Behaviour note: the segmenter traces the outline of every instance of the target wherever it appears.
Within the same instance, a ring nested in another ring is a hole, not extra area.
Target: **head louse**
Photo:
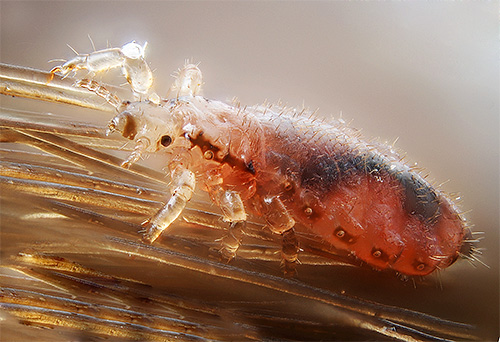
[[[210,194],[237,194],[235,203],[225,203],[222,197],[216,201],[230,222],[236,211],[252,210],[256,206],[256,215],[264,215],[266,205],[278,200],[285,209],[278,216],[301,224],[337,248],[345,249],[376,269],[392,269],[407,275],[425,275],[448,266],[460,256],[476,260],[478,252],[473,246],[470,231],[452,200],[427,181],[421,168],[404,164],[404,157],[396,153],[392,147],[363,140],[360,131],[349,127],[341,120],[326,121],[316,115],[316,111],[298,110],[266,102],[262,105],[248,108],[238,103],[231,105],[203,98],[199,94],[202,83],[201,73],[196,65],[188,64],[180,70],[170,91],[175,97],[168,101],[146,101],[122,104],[116,117],[128,119],[123,127],[114,126],[123,136],[136,142],[136,149],[126,162],[127,166],[139,159],[143,152],[156,152],[165,147],[187,156],[173,155],[169,167],[173,176],[181,178],[172,182],[178,186],[172,192],[174,202],[181,193],[183,206],[188,201],[194,188],[194,182],[184,183],[184,179],[194,172]],[[165,208],[156,215],[148,229],[155,237],[168,226],[162,222],[173,222],[171,209]],[[111,102],[117,103],[110,93],[90,82],[80,84]],[[113,52],[128,62],[131,58],[120,49],[101,51],[90,54],[96,57]],[[182,209],[177,208],[174,215],[179,215]],[[282,232],[278,227],[271,227],[276,232]],[[164,139],[169,140],[168,146],[162,143]]]

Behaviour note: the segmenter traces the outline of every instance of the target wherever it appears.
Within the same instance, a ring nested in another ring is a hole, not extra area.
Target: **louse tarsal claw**
[[[53,77],[54,74],[60,72],[62,72],[62,70],[61,66],[57,66],[53,68],[50,71],[51,76]]]
[[[106,131],[105,130],[105,135],[108,136],[112,133],[116,131],[116,126],[114,122],[112,120],[108,125]]]
[[[47,80],[47,84],[49,84],[54,78],[56,73],[58,73],[62,72],[62,70],[60,66],[56,66],[50,70],[49,75]]]

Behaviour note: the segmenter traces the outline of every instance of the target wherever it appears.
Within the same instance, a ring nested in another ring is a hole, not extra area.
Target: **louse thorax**
[[[183,128],[184,136],[192,147],[191,152],[194,160],[198,159],[196,169],[204,189],[208,190],[217,177],[226,189],[237,191],[242,199],[249,199],[255,192],[255,178],[256,168],[264,169],[262,130],[259,120],[242,109],[219,101],[209,100],[201,96],[195,96],[170,100],[176,102],[176,110],[181,117],[188,118]]]

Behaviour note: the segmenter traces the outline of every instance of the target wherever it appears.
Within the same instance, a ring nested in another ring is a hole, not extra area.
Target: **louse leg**
[[[172,196],[165,206],[161,209],[151,218],[144,223],[145,227],[145,232],[143,236],[143,241],[150,243],[154,242],[165,229],[169,227],[172,222],[175,221],[184,209],[187,203],[191,198],[194,191],[196,181],[194,173],[183,166],[181,165],[171,169],[172,187]]]
[[[222,211],[223,215],[223,221],[230,222],[230,226],[225,236],[221,240],[221,247],[220,252],[223,260],[228,261],[232,260],[236,255],[237,251],[241,244],[242,237],[246,222],[247,217],[243,202],[240,196],[237,192],[229,190],[224,190],[219,184],[210,188],[210,194],[212,199]]]
[[[176,78],[173,84],[170,88],[167,94],[167,98],[173,96],[177,98],[185,96],[195,96],[199,95],[201,91],[202,81],[202,74],[200,70],[197,65],[186,63],[184,67],[177,72]]]
[[[295,275],[296,271],[295,267],[298,260],[299,244],[293,227],[295,226],[295,220],[291,217],[283,203],[278,197],[274,196],[275,197],[265,197],[262,201],[262,208],[264,216],[269,227],[274,233],[281,234],[282,238],[282,253],[284,273],[287,276],[291,277]]]
[[[10,96],[29,98],[59,103],[64,103],[82,107],[96,109],[101,111],[114,113],[115,109],[106,104],[105,105],[99,97],[88,96],[87,92],[75,87],[75,80],[69,78],[65,79],[59,76],[55,77],[55,75],[48,72],[0,63],[0,94],[4,94]],[[107,86],[115,92],[120,92],[119,88]],[[50,83],[46,83],[48,78],[52,78]]]
[[[225,236],[221,240],[221,247],[219,252],[223,261],[228,262],[235,258],[238,250],[241,244],[243,233],[246,227],[246,221],[234,221],[236,222],[231,222]]]
[[[100,50],[87,54],[79,55],[60,66],[54,67],[51,71],[50,83],[55,73],[59,73],[64,76],[68,74],[72,71],[82,70],[86,70],[92,73],[97,73],[119,67],[121,67],[126,78],[135,93],[144,95],[148,94],[153,82],[153,76],[152,72],[144,58],[144,54],[147,43],[143,47],[133,41],[120,48],[112,48]]]
[[[292,277],[297,274],[296,267],[298,260],[298,254],[300,250],[298,241],[295,232],[296,231],[292,228],[282,233],[282,253],[283,267],[284,275],[288,277]]]
[[[140,159],[141,155],[145,152],[148,146],[148,142],[144,139],[139,139],[136,143],[136,145],[134,149],[127,159],[121,163],[121,166],[128,169],[129,168]],[[107,132],[111,131],[112,127],[111,124],[110,126],[107,131]]]
[[[87,89],[90,91],[103,98],[113,107],[118,110],[121,103],[121,100],[107,89],[95,81],[87,79],[83,79],[76,82],[75,85],[79,87]]]

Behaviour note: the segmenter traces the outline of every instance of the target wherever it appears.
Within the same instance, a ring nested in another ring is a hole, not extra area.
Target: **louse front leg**
[[[72,71],[82,70],[86,70],[94,74],[100,72],[109,70],[118,67],[122,68],[123,72],[133,91],[138,94],[144,95],[148,94],[153,82],[153,76],[152,72],[144,58],[145,49],[148,43],[141,46],[133,41],[119,48],[110,48],[96,51],[89,54],[83,54],[79,55],[60,66],[56,66],[51,70],[52,78],[55,73],[59,73],[65,76]]]
[[[171,169],[172,187],[172,196],[165,206],[161,209],[150,219],[145,222],[145,232],[142,240],[148,243],[153,243],[165,229],[169,227],[172,222],[179,216],[184,209],[187,203],[191,198],[194,191],[196,182],[194,173],[181,164]]]
[[[292,277],[296,275],[296,265],[298,261],[298,254],[300,249],[294,228],[295,224],[295,220],[291,217],[282,201],[276,196],[262,198],[261,205],[262,213],[271,231],[282,236],[282,259],[285,276]]]

